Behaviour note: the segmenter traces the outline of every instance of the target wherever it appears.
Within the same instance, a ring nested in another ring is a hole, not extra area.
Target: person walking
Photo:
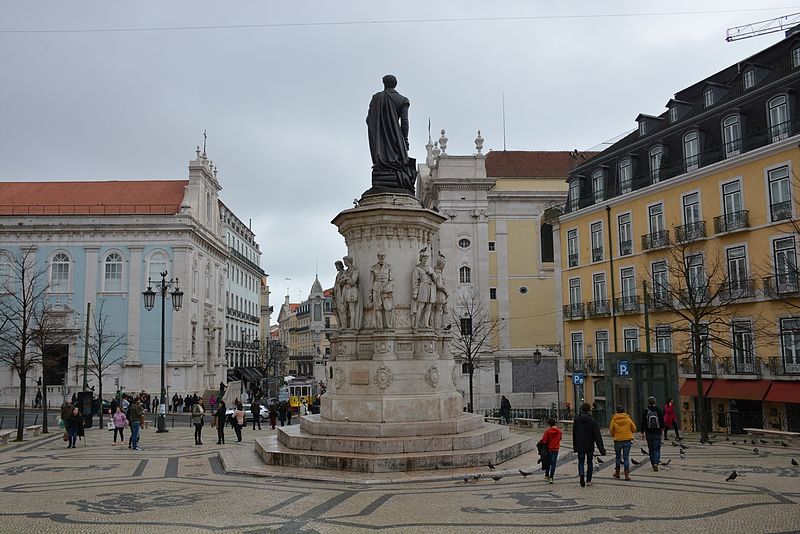
[[[660,463],[661,439],[662,432],[665,427],[663,414],[656,404],[656,398],[652,396],[648,398],[648,407],[642,411],[641,422],[641,429],[642,437],[647,439],[649,458],[653,471],[658,471],[658,466]]]
[[[545,480],[552,484],[553,482],[556,465],[560,446],[560,442],[562,438],[562,432],[556,425],[556,421],[553,417],[547,420],[549,427],[544,433],[540,441],[547,447],[548,455],[548,468],[546,472]]]
[[[504,396],[502,396],[500,406],[500,415],[501,419],[505,421],[506,424],[510,424],[511,412],[511,405],[509,400]]]
[[[287,407],[287,425],[291,426],[291,422],[293,414],[293,408],[291,404],[292,403],[287,402],[286,409]]]
[[[269,405],[269,416],[271,429],[276,429],[276,424],[278,413],[278,408],[275,402]]]
[[[253,430],[256,431],[256,425],[258,426],[258,430],[261,430],[260,420],[261,418],[260,416],[261,406],[257,399],[254,399],[251,405],[251,412],[253,419]]]
[[[242,436],[241,432],[242,428],[245,424],[245,414],[242,403],[238,402],[234,411],[232,418],[232,422],[237,438],[237,443],[242,442]]]
[[[140,431],[144,421],[144,411],[139,397],[138,396],[134,398],[133,402],[130,406],[128,418],[131,426],[131,436],[129,446],[129,448],[139,451],[143,450],[139,447]]]
[[[195,428],[194,436],[196,445],[202,445],[201,437],[205,414],[203,406],[202,398],[199,398],[197,402],[193,405],[192,410],[191,420]]]
[[[218,435],[218,439],[217,444],[225,444],[225,440],[224,429],[226,422],[226,414],[227,408],[225,402],[220,398],[217,404],[217,408],[214,414],[215,419],[215,423]]]
[[[128,419],[122,411],[121,407],[117,405],[116,410],[112,416],[112,421],[114,429],[113,443],[112,444],[114,447],[117,443],[117,436],[119,433],[120,442],[124,444],[124,428],[128,423]]]
[[[609,428],[609,432],[614,442],[615,458],[615,469],[613,477],[619,480],[620,476],[620,466],[624,467],[624,476],[625,480],[630,481],[629,472],[629,461],[630,451],[634,435],[637,429],[635,424],[625,411],[621,404],[616,407],[616,412],[612,418]]]
[[[668,440],[668,431],[671,427],[673,429],[677,440],[682,440],[679,434],[679,429],[677,419],[674,410],[674,403],[672,398],[669,398],[664,407],[664,440]]]
[[[76,441],[79,434],[82,430],[84,425],[84,418],[80,413],[78,407],[74,407],[66,422],[66,427],[68,434],[68,448],[75,448]]]
[[[280,425],[281,427],[285,426],[285,422],[287,417],[287,407],[286,403],[280,403],[280,405],[278,409],[278,420],[280,421]]]
[[[593,456],[596,444],[601,457],[606,454],[598,422],[591,414],[592,409],[591,405],[587,403],[583,403],[580,408],[580,412],[573,421],[573,450],[578,454],[578,470],[580,486],[592,485],[593,465]]]

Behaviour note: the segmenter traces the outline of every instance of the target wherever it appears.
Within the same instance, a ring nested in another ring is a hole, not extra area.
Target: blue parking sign
[[[627,360],[619,360],[618,363],[618,375],[621,376],[629,376],[630,374],[629,363]]]
[[[583,385],[585,381],[585,374],[582,372],[575,372],[573,375],[573,384],[576,385]]]

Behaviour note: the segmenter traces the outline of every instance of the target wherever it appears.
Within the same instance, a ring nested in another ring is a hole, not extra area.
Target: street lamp
[[[170,293],[174,311],[179,311],[182,305],[182,299],[184,294],[180,289],[178,283],[178,278],[167,280],[166,277],[168,273],[166,270],[160,273],[162,280],[154,282],[148,277],[148,288],[143,292],[144,306],[148,312],[154,309],[156,293],[152,288],[153,284],[161,295],[161,302],[162,306],[161,317],[161,366],[160,379],[161,387],[159,413],[157,424],[157,433],[169,432],[166,428],[165,413],[166,400],[165,379],[165,320],[166,296],[169,289],[175,287]]]

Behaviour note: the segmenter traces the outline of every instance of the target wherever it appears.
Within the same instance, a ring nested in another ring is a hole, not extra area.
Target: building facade
[[[83,335],[88,303],[93,314],[102,310],[112,331],[126,336],[127,345],[110,357],[117,363],[104,374],[103,391],[115,392],[116,381],[124,391],[146,391],[156,395],[160,389],[161,331],[160,298],[151,313],[144,309],[142,293],[167,271],[167,279],[175,278],[184,293],[182,309],[173,311],[168,297],[165,313],[165,378],[168,395],[201,392],[225,379],[224,341],[226,272],[229,253],[217,200],[221,186],[214,166],[198,148],[196,158],[189,163],[189,180],[77,182],[0,182],[0,272],[7,276],[9,263],[24,250],[33,249],[37,268],[47,273],[47,301],[65,311],[65,323],[74,335],[54,350],[53,369],[48,371],[51,400],[83,388],[84,346]],[[15,374],[7,368],[0,371],[0,387],[3,402],[14,402],[20,388]],[[28,391],[33,398],[41,368],[29,374]],[[90,372],[89,385],[98,385]]]
[[[695,362],[701,362],[706,412],[711,412],[714,429],[730,429],[732,412],[745,419],[744,426],[799,429],[800,423],[800,307],[796,252],[798,235],[796,170],[800,156],[796,93],[800,87],[800,38],[790,37],[675,94],[661,115],[638,115],[637,130],[570,172],[568,201],[556,227],[557,261],[560,271],[558,292],[567,380],[567,398],[575,405],[585,400],[603,406],[616,369],[606,368],[605,353],[645,351],[676,353],[680,375],[680,405],[685,426],[692,426],[698,398]],[[584,377],[583,384],[572,385],[576,373]]]
[[[564,202],[567,190],[564,180],[574,163],[568,152],[481,152],[483,139],[476,139],[476,154],[467,156],[446,154],[446,138],[434,147],[429,143],[427,164],[421,167],[420,192],[423,204],[449,217],[439,230],[433,258],[440,253],[446,257],[445,278],[449,292],[450,319],[455,325],[463,299],[481,301],[487,310],[486,319],[499,325],[492,342],[478,358],[473,380],[475,410],[498,408],[502,394],[506,396],[515,408],[548,408],[560,402],[559,351],[556,332],[555,275],[552,229],[543,216],[548,209]],[[464,406],[469,402],[469,365],[462,359],[457,388],[464,394]],[[538,348],[540,356],[538,361],[533,357]]]

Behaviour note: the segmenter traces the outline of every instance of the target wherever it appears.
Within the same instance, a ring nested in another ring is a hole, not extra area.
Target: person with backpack
[[[551,484],[554,483],[553,479],[560,446],[560,442],[562,438],[562,432],[556,425],[556,421],[553,417],[547,420],[549,427],[544,433],[540,441],[547,447],[548,454],[547,458],[548,464],[548,468],[544,479]]]
[[[653,471],[658,471],[658,466],[660,462],[661,438],[664,427],[664,421],[663,414],[656,404],[656,398],[652,396],[648,398],[648,407],[642,413],[641,423],[642,437],[646,439],[648,446],[649,458]]]
[[[584,402],[580,408],[580,414],[574,419],[573,426],[573,450],[578,454],[578,468],[580,487],[592,486],[593,464],[593,456],[596,443],[600,456],[604,456],[606,453],[602,439],[598,422],[591,414],[592,406]]]
[[[236,402],[234,411],[231,418],[231,422],[235,432],[237,439],[237,443],[242,443],[242,436],[241,432],[242,428],[246,423],[245,417],[245,413],[241,402]]]
[[[609,432],[614,442],[615,458],[615,470],[613,474],[613,478],[620,479],[620,467],[624,466],[624,479],[630,482],[629,471],[629,461],[630,451],[634,435],[637,429],[635,424],[626,412],[622,405],[616,405],[616,412],[612,418],[609,428]]]

